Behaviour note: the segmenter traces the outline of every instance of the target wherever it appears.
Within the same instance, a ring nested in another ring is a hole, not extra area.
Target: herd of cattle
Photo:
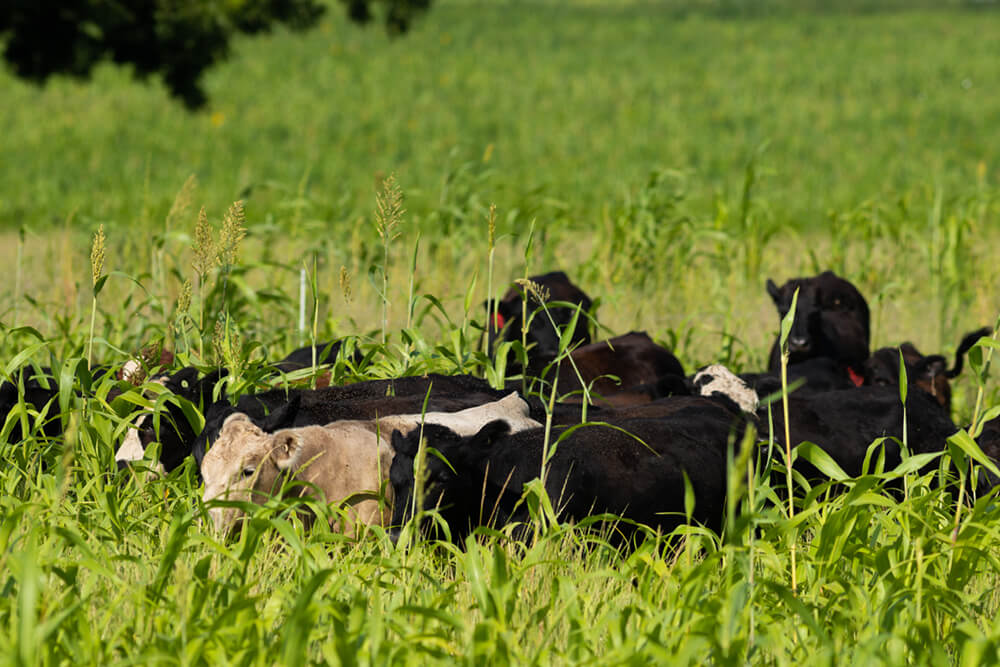
[[[148,411],[137,413],[115,457],[121,469],[143,458],[150,443],[159,442],[159,467],[170,472],[192,456],[204,482],[204,499],[261,503],[276,492],[316,496],[343,506],[334,527],[352,533],[361,525],[379,524],[397,532],[414,507],[437,507],[455,540],[479,525],[501,526],[528,518],[521,489],[545,470],[543,485],[560,519],[577,520],[596,513],[611,513],[629,520],[618,525],[618,537],[627,538],[632,522],[668,531],[685,522],[685,491],[688,484],[695,497],[692,521],[719,530],[725,503],[728,452],[739,447],[751,425],[761,441],[784,447],[786,428],[781,410],[770,410],[758,399],[781,390],[779,344],[775,341],[767,371],[737,375],[716,364],[689,376],[673,353],[637,331],[599,342],[591,342],[585,314],[592,302],[563,272],[534,276],[529,291],[513,286],[500,301],[488,303],[486,332],[492,350],[500,340],[528,340],[527,364],[511,371],[533,379],[542,392],[521,394],[522,381],[502,391],[473,376],[426,375],[309,389],[287,387],[241,397],[234,405],[224,398],[213,401],[225,370],[204,374],[187,367],[152,379],[182,400],[162,403],[157,419]],[[870,352],[869,308],[860,292],[849,282],[828,271],[817,276],[790,280],[780,287],[768,280],[767,289],[782,317],[790,310],[793,294],[799,295],[788,337],[789,429],[790,443],[815,442],[851,477],[864,474],[876,440],[886,470],[901,463],[903,438],[912,453],[940,452],[958,428],[951,419],[949,381],[961,372],[963,356],[989,329],[977,330],[962,338],[951,369],[943,355],[924,356],[910,343]],[[0,425],[12,446],[26,437],[60,438],[59,416],[43,420],[34,433],[22,433],[23,404],[45,415],[58,411],[55,384],[26,367],[0,385]],[[240,524],[240,503],[208,503],[216,528],[224,534]],[[986,455],[1000,462],[1000,417],[983,427],[977,443]],[[306,348],[273,365],[276,375],[312,365],[315,350]],[[197,433],[180,406],[187,400],[204,414],[204,427]],[[148,370],[133,359],[118,370],[119,378],[137,380]],[[976,492],[986,492],[1000,481],[983,467],[976,476]],[[808,480],[822,477],[804,457],[793,465]],[[898,383],[901,352],[909,385],[904,408]],[[341,346],[325,345],[318,363],[334,363]],[[170,368],[171,355],[142,362],[156,372]],[[572,326],[569,354],[560,354],[561,333]],[[422,441],[440,456],[420,456]]]

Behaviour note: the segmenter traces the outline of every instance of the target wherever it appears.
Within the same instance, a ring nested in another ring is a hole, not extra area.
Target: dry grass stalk
[[[340,271],[339,283],[345,303],[350,303],[352,299],[351,277],[349,272],[345,266],[341,266]]]
[[[187,217],[190,210],[197,190],[198,184],[197,178],[195,174],[191,174],[186,180],[177,194],[166,217],[166,229],[169,230],[177,223]]]

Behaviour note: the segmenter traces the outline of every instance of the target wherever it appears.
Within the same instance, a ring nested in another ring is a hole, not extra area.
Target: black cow
[[[198,434],[179,405],[168,400],[159,414],[159,427],[152,415],[144,414],[137,419],[134,427],[130,428],[115,457],[119,469],[126,468],[131,461],[142,460],[146,447],[155,441],[160,442],[160,462],[165,472],[169,472],[181,465],[186,457],[190,455],[192,446]],[[217,386],[228,373],[224,368],[213,371],[199,378],[199,371],[193,367],[186,367],[169,376],[163,376],[153,382],[161,384],[172,393],[203,411],[213,403]]]
[[[964,335],[956,352],[953,367],[948,370],[946,357],[939,354],[925,356],[911,343],[905,342],[898,347],[886,347],[876,350],[864,365],[865,384],[877,386],[899,386],[899,355],[901,351],[906,369],[908,384],[928,393],[950,414],[951,392],[949,380],[958,376],[962,372],[964,356],[979,339],[990,334],[992,330],[985,327]]]
[[[532,313],[542,305],[535,294],[530,293],[525,297],[525,288],[519,285],[511,287],[495,305],[495,317],[491,302],[486,303],[487,311],[494,320],[487,322],[487,339],[491,355],[498,340],[511,341],[520,341],[525,302],[528,316],[530,320],[526,337],[528,345],[529,372],[536,373],[559,353],[560,330],[570,325],[577,308],[555,305],[547,310],[552,320],[542,310],[532,317]],[[558,301],[579,304],[581,312],[570,341],[570,345],[585,345],[591,342],[586,315],[593,305],[590,297],[568,279],[566,274],[560,270],[540,275],[533,276],[528,279],[548,291],[548,301]],[[515,374],[521,370],[519,364],[509,366]],[[553,327],[553,321],[558,328]]]
[[[268,433],[284,428],[324,424],[343,419],[372,419],[383,415],[420,413],[429,390],[428,411],[452,412],[501,399],[510,392],[492,389],[485,380],[467,375],[449,376],[429,373],[429,375],[360,382],[339,387],[327,387],[313,390],[303,389],[277,390],[242,396],[234,406],[225,398],[210,406],[205,413],[205,426],[202,433],[188,446],[199,466],[209,445],[217,436],[226,418],[237,411],[248,415],[251,421]],[[534,400],[531,416],[539,421],[545,418],[540,402]]]
[[[976,440],[980,449],[1000,468],[1000,416],[986,422]],[[981,496],[1000,484],[1000,479],[984,468],[980,468],[978,489]]]
[[[883,444],[886,471],[895,467],[901,462],[900,444],[903,428],[903,409],[897,387],[864,386],[848,390],[809,395],[792,394],[789,398],[790,438],[792,447],[806,441],[817,444],[851,477],[861,476],[868,447],[877,439],[887,437]],[[942,451],[949,436],[957,431],[953,422],[928,393],[916,391],[907,394],[906,413],[908,447],[912,454]],[[774,441],[783,449],[784,438],[784,419],[780,403],[775,403],[772,408]],[[794,465],[808,480],[824,479],[814,466],[803,459],[798,459]],[[765,407],[759,410],[760,423],[766,427],[768,420]]]
[[[613,426],[591,425],[578,428],[557,444],[548,465],[545,489],[560,519],[578,520],[590,515],[608,512],[667,532],[685,522],[684,473],[689,477],[696,498],[692,521],[717,529],[721,527],[726,485],[726,448],[731,439],[738,440],[733,432],[733,414],[719,405],[712,405],[690,412],[679,411],[665,418],[617,420]],[[439,507],[454,540],[460,542],[475,526],[525,522],[529,513],[520,501],[523,485],[539,476],[545,429],[530,430],[511,435],[505,421],[488,423],[477,435],[463,439],[444,427],[424,426],[423,436],[449,463],[434,455],[425,457],[427,479],[422,507]],[[397,432],[393,434],[394,459],[389,473],[394,493],[393,537],[408,517],[414,486],[414,461],[421,433],[418,429],[405,437]],[[613,541],[628,541],[634,531],[628,524],[620,524]],[[556,441],[563,429],[554,429],[551,442]]]
[[[20,399],[22,386],[24,403],[39,412],[46,410],[40,431],[41,435],[49,439],[60,438],[64,432],[58,403],[58,383],[51,367],[35,367],[27,365],[14,372],[10,381],[0,382],[0,432]],[[12,427],[7,442],[19,442],[27,435],[22,432],[20,417],[16,419]],[[91,377],[94,382],[103,378],[114,369],[106,365],[98,365],[91,370]],[[117,387],[108,392],[109,401],[120,393]],[[79,396],[79,392],[74,388],[74,395]]]
[[[280,361],[273,364],[274,368],[283,373],[290,373],[295,371],[312,367],[313,363],[313,346],[309,345],[296,349]],[[343,344],[343,340],[331,341],[333,342],[319,343],[315,346],[316,365],[335,365]],[[360,362],[361,356],[359,352],[355,350],[352,360],[356,363]]]
[[[48,406],[46,417],[41,426],[41,433],[48,438],[56,438],[62,434],[62,426],[59,415],[57,383],[49,367],[44,367],[37,370],[29,366],[16,371],[10,381],[0,382],[0,430],[2,430],[7,418],[17,405],[21,397],[20,387],[23,387],[23,400],[25,404],[40,412]],[[17,418],[8,437],[9,442],[20,442],[25,436],[21,427],[21,420]]]
[[[795,289],[799,290],[795,316],[788,336],[789,364],[796,364],[818,358],[832,360],[840,367],[841,375],[851,380],[858,386],[863,382],[862,365],[869,355],[870,333],[870,313],[865,299],[854,285],[829,270],[814,277],[791,279],[779,288],[769,278],[766,287],[782,319],[789,312]],[[771,349],[768,371],[775,372],[780,369],[780,347],[777,339]]]

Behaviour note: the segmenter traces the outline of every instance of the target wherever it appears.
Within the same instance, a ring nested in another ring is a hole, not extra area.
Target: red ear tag
[[[863,377],[858,374],[852,367],[848,367],[848,374],[850,379],[854,384],[855,386],[859,387],[863,385],[864,381]]]
[[[494,317],[495,327],[497,330],[502,329],[505,323],[505,319],[498,311]]]

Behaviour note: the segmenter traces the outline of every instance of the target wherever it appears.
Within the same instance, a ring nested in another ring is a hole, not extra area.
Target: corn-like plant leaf
[[[826,476],[835,481],[842,481],[849,478],[848,476],[826,451],[816,444],[811,442],[804,442],[795,447],[796,457],[807,460]]]
[[[794,321],[797,304],[797,300],[799,289],[797,287],[793,295],[791,306],[788,311],[781,321],[780,328],[780,338],[779,342],[780,348],[783,352],[787,352],[787,339],[790,333],[791,328]]]
[[[989,470],[989,471],[1000,478],[1000,468],[997,463],[985,454],[976,442],[965,429],[961,429],[948,438],[948,450],[952,457],[957,463],[966,456],[972,459]]]

